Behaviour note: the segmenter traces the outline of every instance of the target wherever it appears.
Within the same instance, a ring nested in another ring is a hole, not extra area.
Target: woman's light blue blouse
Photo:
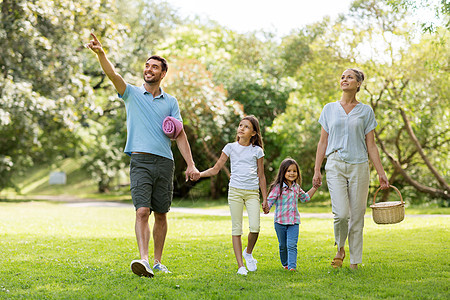
[[[340,157],[343,161],[352,164],[357,164],[367,162],[368,158],[367,147],[365,137],[368,133],[376,128],[377,124],[372,108],[368,105],[359,103],[347,114],[339,101],[336,101],[325,105],[320,116],[319,121],[323,128],[328,134],[328,144],[326,150],[326,157],[337,150]]]

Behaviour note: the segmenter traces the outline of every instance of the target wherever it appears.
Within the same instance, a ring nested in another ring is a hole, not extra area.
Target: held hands
[[[186,181],[190,180],[193,181],[197,181],[200,177],[200,173],[196,167],[194,166],[196,165],[191,165],[193,166],[188,166],[186,170]]]
[[[92,50],[94,53],[98,54],[104,51],[101,44],[97,38],[94,34],[95,33],[91,33],[91,37],[94,39],[89,42],[90,43],[85,44],[85,47]]]
[[[192,181],[196,181],[200,179],[200,178],[209,177],[216,175],[217,173],[212,172],[213,168],[212,168],[199,172],[198,178],[197,176],[191,178],[190,180]]]
[[[262,207],[264,214],[268,214],[270,210],[269,207],[267,200],[263,200]]]
[[[315,172],[313,178],[313,187],[317,189],[322,185],[322,176],[320,172]]]

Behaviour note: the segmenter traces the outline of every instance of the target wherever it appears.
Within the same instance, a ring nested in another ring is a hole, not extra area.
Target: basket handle
[[[402,196],[400,192],[395,186],[391,185],[388,186],[392,188],[396,191],[400,198],[402,204],[404,204],[404,202]],[[381,185],[376,191],[373,198],[373,204],[375,204],[376,197],[378,193],[381,189]]]

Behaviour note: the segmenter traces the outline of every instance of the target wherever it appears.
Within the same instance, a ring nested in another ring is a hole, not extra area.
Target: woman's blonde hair
[[[356,78],[357,82],[360,82],[361,84],[357,89],[357,92],[361,91],[360,90],[360,88],[363,82],[365,78],[365,77],[364,73],[360,70],[354,68],[350,68],[347,70],[350,70],[355,73]]]

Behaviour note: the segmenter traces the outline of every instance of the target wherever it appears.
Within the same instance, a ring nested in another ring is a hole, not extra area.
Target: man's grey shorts
[[[136,210],[142,207],[149,207],[151,212],[152,211],[159,213],[166,213],[169,211],[172,200],[173,192],[173,185],[174,163],[172,160],[161,156],[150,154],[131,154],[130,169],[130,187],[132,200]]]

